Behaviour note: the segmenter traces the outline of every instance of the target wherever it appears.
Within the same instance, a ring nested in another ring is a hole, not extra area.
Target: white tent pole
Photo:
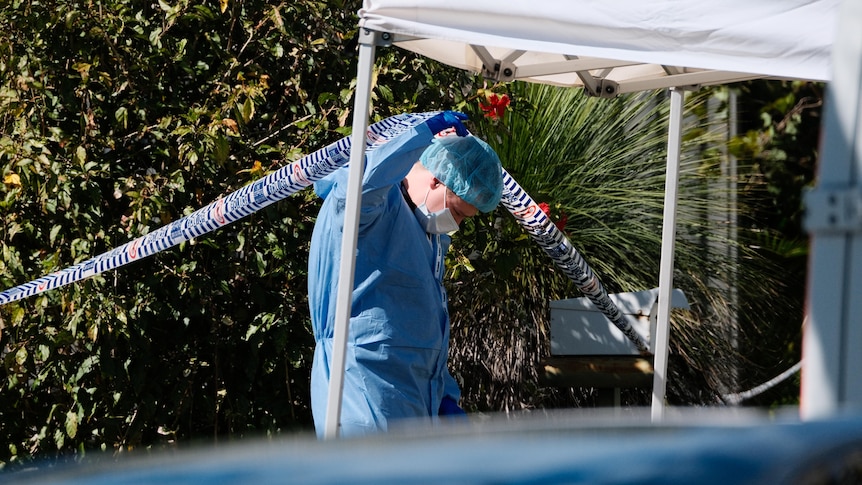
[[[652,336],[654,347],[654,379],[652,401],[652,418],[654,422],[663,419],[665,407],[664,403],[666,390],[668,354],[669,350],[669,319],[673,280],[676,222],[682,127],[682,112],[684,93],[680,88],[670,88],[671,99],[668,140],[666,178],[659,283],[656,335]]]
[[[800,414],[804,420],[827,418],[849,410],[857,412],[862,408],[862,382],[859,378],[859,370],[862,366],[862,353],[859,349],[862,338],[862,271],[862,151],[862,33],[858,26],[862,18],[862,3],[857,0],[845,0],[841,6],[832,57],[833,77],[826,94],[823,130],[816,187],[805,195],[806,214],[805,226],[810,235],[809,269],[806,293],[807,318],[803,328],[802,353],[803,357]]]
[[[368,126],[372,71],[375,55],[374,34],[364,29],[360,29],[359,57],[352,129],[352,142],[350,156],[346,206],[339,273],[339,281],[336,305],[335,322],[325,423],[324,439],[337,438],[339,429],[344,378],[345,360],[355,272],[355,262],[361,200],[361,191],[366,143],[366,133]]]

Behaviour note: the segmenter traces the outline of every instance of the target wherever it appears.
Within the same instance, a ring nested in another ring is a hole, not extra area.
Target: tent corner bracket
[[[619,95],[619,83],[609,79],[601,78],[592,78],[593,82],[591,83],[584,82],[584,89],[588,95],[601,98],[613,98]]]
[[[515,80],[516,67],[514,63],[498,60],[495,59],[493,63],[490,67],[486,64],[483,63],[482,71],[482,75],[484,78],[491,79],[498,82],[509,82]]]

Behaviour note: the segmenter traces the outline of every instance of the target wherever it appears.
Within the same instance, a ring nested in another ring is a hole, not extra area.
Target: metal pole
[[[669,318],[673,281],[676,219],[682,126],[682,112],[684,92],[676,87],[670,90],[671,99],[667,156],[667,163],[663,221],[656,333],[653,337],[654,349],[654,379],[652,401],[652,421],[659,421],[664,417],[667,374],[667,365],[669,346]]]
[[[361,202],[361,189],[364,170],[365,141],[368,125],[372,70],[375,56],[375,44],[366,38],[372,34],[361,30],[360,37],[356,95],[355,99],[348,183],[338,289],[336,307],[331,366],[329,372],[330,377],[324,431],[324,439],[338,438],[344,378],[345,358],[349,328],[355,270],[355,260]]]
[[[738,198],[739,182],[737,160],[735,156],[728,151],[727,155],[729,187],[728,186],[729,200],[728,221],[729,225],[728,242],[729,257],[731,266],[728,275],[730,305],[731,309],[729,322],[731,347],[734,351],[738,351],[739,345],[738,325],[739,319],[739,310],[738,275],[739,271],[738,238]],[[728,99],[728,121],[729,127],[728,140],[734,140],[738,134],[738,97],[735,89],[730,88]],[[739,373],[739,361],[732,366],[731,384],[735,389],[738,385]]]

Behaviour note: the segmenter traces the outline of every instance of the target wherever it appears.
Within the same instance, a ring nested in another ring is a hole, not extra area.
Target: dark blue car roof
[[[105,485],[244,484],[260,485],[273,483],[342,484],[695,484],[857,483],[847,477],[862,478],[862,416],[848,416],[802,422],[797,419],[766,414],[732,413],[701,410],[653,424],[645,413],[595,412],[539,412],[500,416],[486,416],[440,426],[411,425],[377,437],[322,441],[305,434],[275,439],[250,439],[226,445],[201,447],[118,458],[87,459],[78,464],[0,475],[2,483],[33,483]]]

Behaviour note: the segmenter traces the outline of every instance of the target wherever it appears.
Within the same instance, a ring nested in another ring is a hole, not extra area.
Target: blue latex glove
[[[460,416],[466,415],[466,412],[461,408],[458,405],[454,400],[447,396],[443,398],[438,412],[440,416]]]
[[[467,136],[468,132],[462,121],[469,119],[466,114],[454,111],[445,111],[432,117],[425,122],[428,127],[433,134],[436,134],[449,128],[454,126],[457,136]]]

